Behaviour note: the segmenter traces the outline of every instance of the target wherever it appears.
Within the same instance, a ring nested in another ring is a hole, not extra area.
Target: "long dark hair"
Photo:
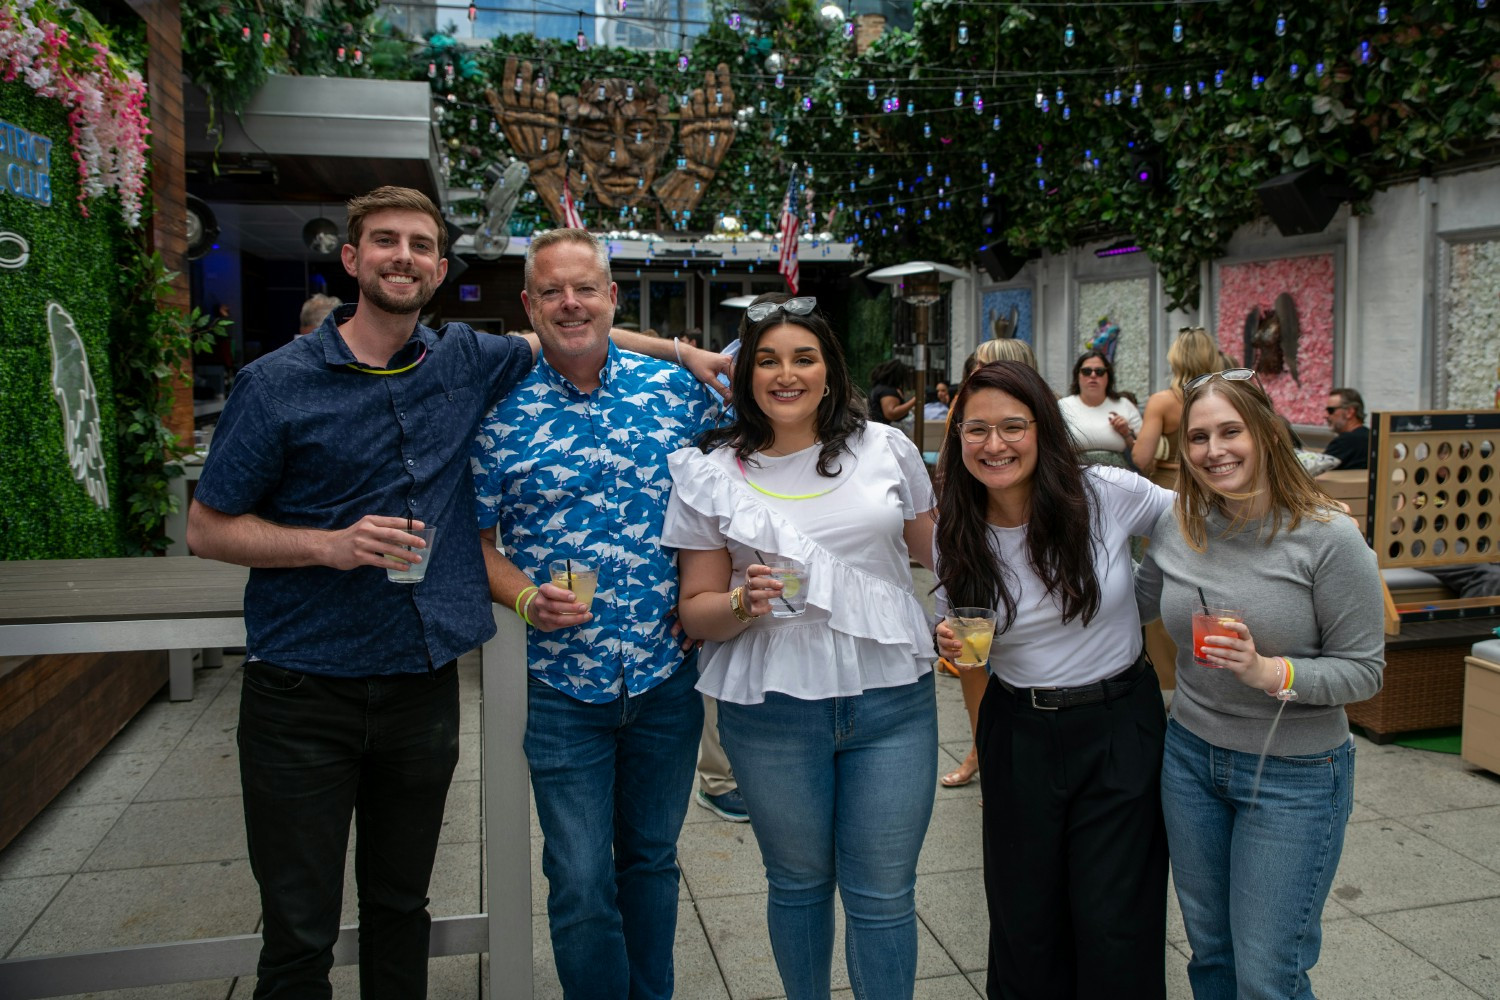
[[[1076,396],[1080,394],[1079,371],[1089,359],[1097,359],[1106,370],[1106,397],[1111,400],[1118,400],[1121,396],[1115,388],[1114,375],[1114,368],[1112,362],[1102,354],[1094,351],[1088,351],[1081,355],[1075,362],[1073,366],[1069,394]]]
[[[1099,611],[1100,589],[1093,562],[1093,515],[1088,488],[1076,459],[1075,449],[1053,393],[1038,373],[1024,363],[1005,361],[982,365],[971,374],[954,402],[941,449],[939,472],[943,487],[939,501],[937,525],[937,575],[951,606],[994,608],[1002,613],[1000,631],[1007,631],[1015,619],[1017,603],[1006,573],[990,544],[987,530],[988,490],[964,466],[960,427],[973,394],[986,389],[1001,390],[1029,408],[1035,419],[1036,457],[1027,540],[1031,568],[1060,606],[1064,623],[1080,617],[1086,626]]]
[[[747,314],[742,318],[739,331],[741,345],[731,379],[735,418],[732,424],[711,430],[700,439],[699,445],[706,453],[721,445],[730,445],[741,460],[770,445],[775,438],[771,423],[754,398],[753,376],[759,340],[768,330],[785,325],[802,327],[815,335],[825,365],[828,391],[819,404],[816,414],[816,431],[821,447],[817,470],[821,476],[838,475],[837,455],[846,450],[846,438],[864,427],[866,421],[863,403],[855,396],[853,383],[840,345],[827,321],[817,309],[803,317],[778,310],[759,322],[750,322]],[[751,305],[764,302],[783,303],[793,297],[783,291],[759,295]]]
[[[904,390],[909,384],[912,373],[912,369],[900,360],[890,359],[877,365],[871,370],[870,379],[872,387],[882,385],[898,390]]]

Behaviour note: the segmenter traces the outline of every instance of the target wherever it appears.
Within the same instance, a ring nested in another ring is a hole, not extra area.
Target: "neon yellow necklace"
[[[346,367],[365,374],[378,375],[391,375],[403,373],[412,369],[424,361],[429,349],[424,344],[422,353],[417,359],[407,366],[393,369],[375,369],[366,367],[353,363],[346,363]]]
[[[830,492],[841,484],[837,481],[833,486],[818,492],[803,494],[787,494],[768,490],[750,480],[746,469],[741,459],[736,456],[736,463],[745,481],[751,488],[764,495],[782,500],[805,500],[822,496]]]

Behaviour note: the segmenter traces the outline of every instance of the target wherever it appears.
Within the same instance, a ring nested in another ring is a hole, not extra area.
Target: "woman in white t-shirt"
[[[1166,724],[1159,684],[1144,654],[1133,589],[1129,536],[1147,533],[1173,496],[1130,471],[1104,466],[1080,467],[1057,404],[1040,374],[1018,362],[996,362],[974,371],[955,401],[940,460],[942,491],[937,522],[939,606],[994,608],[999,619],[989,658],[991,676],[979,712],[977,740],[984,812],[982,849],[990,927],[988,995],[1018,998],[1105,997],[1121,1000],[1162,1000],[1165,994],[1166,845],[1158,782]],[[939,648],[954,663],[962,648],[946,625],[938,626]]]
[[[719,731],[761,848],[769,885],[767,919],[773,951],[788,1000],[827,1000],[830,988],[836,886],[846,914],[848,976],[857,998],[911,998],[915,982],[917,942],[914,896],[917,859],[932,811],[938,745],[929,621],[913,593],[910,556],[930,562],[933,496],[922,457],[899,430],[866,420],[835,336],[811,299],[764,294],[746,310],[733,380],[736,421],[670,458],[674,486],[662,539],[679,550],[681,624],[689,635],[704,641],[699,689],[719,701]],[[766,564],[778,556],[798,560],[807,567],[806,581],[787,589]],[[804,595],[807,609],[797,617],[774,617],[773,609],[790,611]]]
[[[1115,390],[1113,364],[1101,353],[1090,351],[1080,356],[1074,364],[1069,392],[1058,403],[1083,464],[1101,464],[1131,468],[1130,453],[1142,425],[1142,418],[1138,408]]]

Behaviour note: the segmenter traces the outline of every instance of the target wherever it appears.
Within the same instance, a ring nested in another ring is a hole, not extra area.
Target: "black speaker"
[[[1015,253],[1004,242],[999,242],[980,247],[976,255],[976,263],[996,281],[1010,281],[1025,265],[1029,258]]]
[[[1333,186],[1320,166],[1313,166],[1301,170],[1290,172],[1264,182],[1256,188],[1264,213],[1270,217],[1283,236],[1305,235],[1321,232],[1336,214],[1341,202],[1338,196],[1344,189]]]

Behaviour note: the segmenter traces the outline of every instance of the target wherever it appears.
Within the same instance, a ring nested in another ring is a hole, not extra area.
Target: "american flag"
[[[778,270],[785,278],[789,291],[794,295],[798,294],[799,278],[798,251],[798,231],[799,221],[796,211],[797,207],[796,176],[794,167],[782,208],[780,223],[780,249]]]
[[[576,206],[571,197],[566,170],[564,170],[562,208],[564,226],[571,228],[586,228]]]

